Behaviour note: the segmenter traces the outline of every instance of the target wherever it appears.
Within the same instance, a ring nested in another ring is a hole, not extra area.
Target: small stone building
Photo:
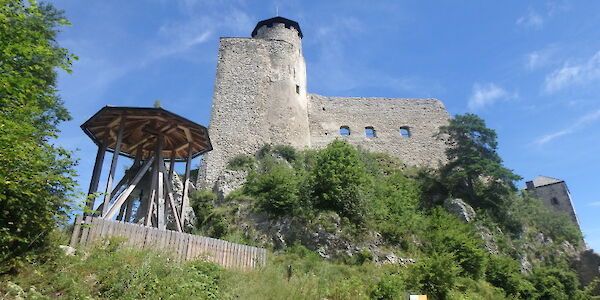
[[[305,61],[302,52],[302,42],[303,34],[297,22],[281,17],[276,17],[258,22],[250,38],[234,37],[221,37],[220,42],[209,132],[214,150],[205,155],[199,171],[198,181],[200,187],[211,188],[222,174],[229,160],[239,154],[253,154],[265,144],[284,144],[300,148],[322,148],[337,138],[348,140],[352,144],[377,152],[386,152],[399,158],[408,165],[434,167],[445,160],[446,143],[434,137],[440,126],[448,123],[449,116],[443,104],[435,99],[373,98],[357,97],[353,98],[320,96],[308,93]]]

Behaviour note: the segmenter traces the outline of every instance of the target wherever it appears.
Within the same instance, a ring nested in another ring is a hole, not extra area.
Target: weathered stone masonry
[[[229,160],[239,154],[253,154],[264,144],[287,144],[299,148],[321,148],[337,138],[343,138],[355,145],[359,145],[371,151],[390,153],[410,165],[436,166],[444,160],[445,143],[434,137],[441,125],[447,124],[449,116],[441,101],[433,99],[354,98],[326,97],[307,93],[306,67],[302,52],[301,40],[303,36],[298,23],[281,17],[260,21],[252,33],[252,38],[221,38],[209,131],[214,150],[204,156],[199,175],[199,187],[210,188],[222,174]],[[350,135],[342,136],[339,129],[343,126],[350,129]],[[375,135],[370,137],[365,134],[366,127]]]

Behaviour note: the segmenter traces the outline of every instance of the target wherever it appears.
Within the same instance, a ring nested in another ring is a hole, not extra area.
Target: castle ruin
[[[308,93],[307,86],[306,66],[302,52],[302,32],[297,22],[281,17],[276,17],[258,22],[250,38],[231,37],[221,38],[220,42],[209,132],[214,150],[203,157],[198,180],[200,186],[211,188],[226,167],[229,160],[239,154],[253,154],[265,144],[277,145],[284,144],[300,149],[307,148],[322,148],[337,138],[344,139],[352,144],[376,152],[387,152],[410,165],[434,167],[445,160],[446,143],[434,137],[439,127],[448,123],[449,116],[443,104],[435,99],[363,98],[328,97]]]

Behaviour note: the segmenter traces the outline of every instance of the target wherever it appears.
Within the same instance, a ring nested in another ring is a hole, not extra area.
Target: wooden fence
[[[135,224],[103,219],[95,217],[87,216],[83,221],[80,216],[76,220],[71,240],[71,246],[82,245],[88,245],[96,241],[112,237],[125,237],[124,245],[144,249],[149,249],[167,251],[179,261],[191,260],[201,258],[217,263],[227,268],[234,268],[249,269],[265,265],[266,253],[265,249],[233,243],[227,241],[195,235],[168,230],[160,230],[156,228]]]

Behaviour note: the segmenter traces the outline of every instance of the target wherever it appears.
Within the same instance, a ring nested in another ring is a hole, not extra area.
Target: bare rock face
[[[498,248],[497,244],[492,233],[490,229],[484,226],[480,225],[476,225],[475,228],[476,226],[477,231],[480,235],[485,244],[484,243],[485,250],[489,253],[496,255],[498,255],[500,252]]]
[[[462,200],[460,199],[446,199],[444,202],[444,207],[446,211],[458,217],[462,220],[468,223],[475,220],[476,214],[473,208]]]
[[[585,286],[592,282],[594,280],[600,277],[600,255],[592,250],[594,249],[587,249],[579,254],[579,257],[575,260],[573,264],[578,273],[579,279],[582,285]],[[598,285],[594,291],[596,295],[600,295],[600,288]]]
[[[218,178],[213,189],[219,200],[224,200],[227,195],[235,190],[240,189],[246,181],[246,177],[248,174],[248,170],[224,170]]]

